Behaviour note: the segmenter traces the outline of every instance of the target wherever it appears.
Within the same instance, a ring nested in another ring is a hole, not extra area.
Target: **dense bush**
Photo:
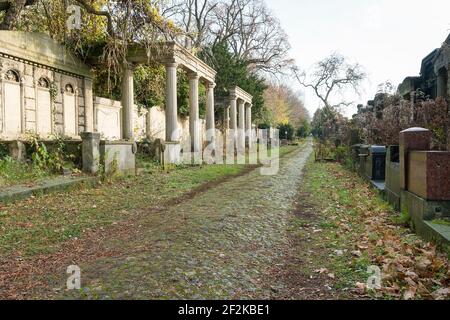
[[[279,129],[279,131],[280,139],[291,140],[293,140],[294,136],[294,127],[290,124],[279,124],[277,128]]]
[[[9,149],[8,145],[4,143],[0,143],[0,160],[8,156],[9,154]]]
[[[306,119],[304,120],[303,120],[299,128],[298,128],[296,133],[297,137],[301,138],[305,138],[310,135],[311,131],[311,128],[309,123]]]

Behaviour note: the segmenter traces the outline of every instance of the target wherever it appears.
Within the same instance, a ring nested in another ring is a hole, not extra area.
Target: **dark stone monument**
[[[369,149],[369,164],[370,162],[369,170],[371,170],[370,176],[371,180],[378,181],[385,181],[386,163],[386,147],[382,146],[371,146]]]

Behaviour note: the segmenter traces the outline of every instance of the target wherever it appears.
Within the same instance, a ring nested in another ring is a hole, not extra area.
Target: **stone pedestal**
[[[415,150],[422,151],[430,149],[431,141],[431,133],[429,130],[422,128],[412,128],[405,130],[400,133],[400,188],[403,190],[407,190],[408,180],[407,182],[408,166],[408,156],[409,152]]]
[[[164,142],[163,145],[163,165],[174,164],[180,164],[181,162],[181,144],[178,142]]]
[[[100,133],[85,132],[81,134],[82,142],[82,160],[83,172],[91,174],[97,174],[99,170],[100,158]]]
[[[101,162],[103,166],[106,173],[114,173],[128,175],[135,175],[136,171],[136,157],[137,147],[135,143],[131,141],[104,141],[104,140],[100,142],[100,154]]]
[[[11,141],[9,145],[9,153],[11,158],[17,161],[23,162],[26,161],[26,146],[23,142],[19,141]]]

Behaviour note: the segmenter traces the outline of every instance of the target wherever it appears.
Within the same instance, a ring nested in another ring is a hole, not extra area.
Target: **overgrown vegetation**
[[[71,170],[73,172],[79,172],[78,168],[80,164],[80,145],[75,144],[71,149],[65,139],[60,136],[54,136],[52,142],[42,142],[37,134],[27,134],[26,149],[27,153],[25,161],[18,161],[11,158],[9,154],[9,147],[5,144],[0,144],[0,185],[7,186],[26,183],[32,183],[44,178],[53,176],[61,173],[64,168]]]
[[[22,163],[14,160],[8,156],[0,158],[0,187],[10,186],[10,185],[33,182],[44,177],[48,175],[48,172],[30,164],[26,163]]]
[[[312,264],[306,267],[308,272],[325,278],[333,290],[343,293],[351,293],[356,297],[373,297],[389,299],[447,299],[450,295],[448,289],[450,277],[449,263],[445,253],[439,252],[433,244],[425,243],[404,224],[407,220],[393,222],[392,218],[397,215],[360,177],[335,163],[324,163],[310,161],[306,168],[302,193],[303,197],[299,199],[300,211],[293,222],[299,233],[299,237],[307,236],[300,226],[309,225],[308,234],[312,244],[317,244],[318,249],[313,254]],[[370,265],[380,268],[382,275],[381,289],[373,291],[369,289],[366,284],[370,275],[367,271]]]

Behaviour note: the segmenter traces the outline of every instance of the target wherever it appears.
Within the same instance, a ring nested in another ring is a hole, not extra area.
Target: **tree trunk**
[[[10,4],[6,11],[4,18],[1,24],[0,25],[0,30],[13,30],[13,29],[17,24],[19,20],[20,16],[21,13],[27,3],[27,0],[16,0],[14,1],[10,1]]]

